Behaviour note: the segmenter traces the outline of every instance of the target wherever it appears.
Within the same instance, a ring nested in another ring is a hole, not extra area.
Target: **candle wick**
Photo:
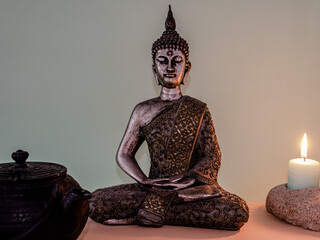
[[[306,161],[306,157],[302,157],[304,158],[304,163]]]

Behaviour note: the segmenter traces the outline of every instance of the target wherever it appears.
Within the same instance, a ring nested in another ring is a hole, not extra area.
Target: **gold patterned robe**
[[[158,178],[171,177],[180,174],[189,174],[189,171],[196,179],[208,183],[212,183],[215,179],[214,174],[209,175],[209,172],[214,172],[219,169],[210,169],[213,167],[212,162],[220,159],[220,152],[218,144],[214,144],[216,156],[213,156],[209,161],[197,159],[194,153],[194,149],[199,131],[205,114],[209,114],[205,103],[191,97],[185,96],[179,102],[162,112],[147,125],[142,130],[142,134],[148,144],[151,160],[150,178]],[[211,129],[211,135],[214,134],[213,124]]]
[[[146,126],[142,130],[142,135],[147,142],[149,149],[151,160],[151,165],[149,177],[153,179],[170,177],[181,174],[187,176],[191,176],[200,182],[211,184],[216,182],[217,173],[220,166],[220,151],[215,134],[210,114],[205,103],[185,95],[175,104],[159,114]],[[164,217],[167,209],[170,205],[174,198],[174,194],[170,193],[156,192],[150,191],[142,205],[142,209],[154,214]],[[202,130],[201,135],[207,136],[202,139],[203,143],[197,143],[199,133],[200,129]]]

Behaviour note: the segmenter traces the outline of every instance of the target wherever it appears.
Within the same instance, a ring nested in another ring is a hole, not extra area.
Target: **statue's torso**
[[[168,177],[180,174],[186,173],[188,170],[194,147],[206,105],[199,100],[186,96],[184,96],[154,116],[152,120],[141,129],[142,136],[147,141],[151,159],[150,178],[157,178]]]

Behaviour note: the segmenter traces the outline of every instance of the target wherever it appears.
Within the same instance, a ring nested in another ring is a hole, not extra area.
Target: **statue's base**
[[[271,189],[267,196],[266,203],[266,208],[268,212],[269,212],[279,219],[287,222],[293,225],[316,231],[320,231],[320,187],[292,190],[287,188],[286,184],[281,184]]]
[[[185,227],[166,225],[160,228],[148,228],[135,225],[122,225],[114,226],[99,224],[90,219],[89,219],[83,231],[78,240],[145,240],[210,240],[208,239],[217,240],[284,240],[318,240],[320,232],[312,231],[299,227],[294,226],[276,218],[265,210],[265,202],[247,202],[250,210],[250,215],[249,220],[239,231],[228,231],[211,229],[199,228]]]

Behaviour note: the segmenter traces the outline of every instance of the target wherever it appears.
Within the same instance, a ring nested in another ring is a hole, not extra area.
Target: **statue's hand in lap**
[[[140,183],[146,187],[150,187],[157,190],[164,190],[168,191],[171,190],[175,191],[187,188],[191,186],[195,183],[195,179],[190,177],[184,177],[183,173],[169,178],[161,178],[153,179],[147,178]]]
[[[182,198],[184,202],[190,202],[199,200],[203,200],[213,198],[221,197],[222,195],[221,191],[216,187],[214,185],[204,184],[202,185],[200,185],[181,190],[181,191],[178,192],[178,196],[181,200]]]

